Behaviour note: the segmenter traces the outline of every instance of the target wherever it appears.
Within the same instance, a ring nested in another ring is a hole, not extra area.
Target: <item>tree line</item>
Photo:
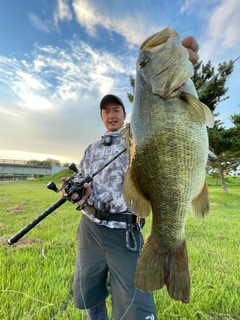
[[[61,166],[61,165],[60,161],[55,159],[48,158],[42,161],[34,159],[27,161],[26,164],[36,165],[45,166]],[[63,167],[68,167],[68,165],[66,162],[64,165],[63,163]]]
[[[225,128],[224,123],[218,119],[219,113],[215,111],[218,104],[225,100],[229,99],[229,96],[225,96],[228,90],[226,86],[226,81],[231,75],[234,69],[234,61],[231,60],[228,62],[219,63],[216,69],[212,66],[211,61],[209,61],[204,65],[202,61],[200,61],[195,65],[192,80],[198,93],[199,99],[200,101],[208,106],[213,113],[215,120],[215,124],[213,128],[207,128],[209,139],[209,154],[207,168],[207,173],[221,179],[223,192],[227,193],[228,192],[224,177],[224,174],[228,174],[239,175],[240,163],[240,113],[231,115],[230,118],[232,125],[229,129]],[[127,93],[128,98],[131,103],[134,99],[135,80],[133,76],[130,76],[130,84],[132,88],[132,93]]]

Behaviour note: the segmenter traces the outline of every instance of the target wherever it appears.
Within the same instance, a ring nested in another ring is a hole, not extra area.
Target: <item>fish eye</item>
[[[141,59],[140,57],[139,64],[139,68],[140,70],[145,67],[146,64],[148,60],[146,57],[142,57]]]

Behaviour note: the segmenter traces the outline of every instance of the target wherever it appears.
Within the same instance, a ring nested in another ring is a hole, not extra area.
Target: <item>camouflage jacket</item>
[[[116,159],[94,177],[91,183],[92,192],[90,196],[87,200],[87,204],[103,211],[108,211],[112,213],[119,213],[123,212],[132,213],[126,204],[123,197],[122,188],[126,171],[128,167],[128,156],[126,151]],[[112,136],[112,145],[103,145],[101,140],[88,146],[78,168],[79,172],[79,179],[81,179],[88,175],[90,175],[96,171],[125,148],[124,142],[125,138],[119,135],[121,130],[117,132],[111,133],[106,132],[105,136]],[[114,222],[100,221],[85,210],[82,212],[95,222],[112,228],[125,228],[126,224],[123,222]]]

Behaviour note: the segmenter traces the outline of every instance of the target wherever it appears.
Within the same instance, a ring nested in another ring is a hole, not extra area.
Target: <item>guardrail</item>
[[[6,159],[0,159],[0,164],[5,165],[3,164],[12,165],[26,165],[39,166],[43,166],[50,167],[54,165],[38,164],[30,163],[29,164],[30,160],[22,160]],[[63,167],[67,167],[68,165],[68,163],[60,163],[60,166]]]
[[[53,174],[63,170],[63,169],[68,168],[66,164],[58,166],[41,164],[33,164],[26,160],[18,160],[4,159],[0,159],[0,175],[44,175],[44,176]]]
[[[28,164],[28,160],[20,160],[4,159],[0,159],[0,164],[13,164],[13,165],[17,164],[24,165]]]
[[[34,179],[34,176],[32,175],[0,175],[0,182],[10,181],[23,180],[29,180]]]

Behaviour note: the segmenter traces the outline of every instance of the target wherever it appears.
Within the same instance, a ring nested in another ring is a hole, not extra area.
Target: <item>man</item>
[[[108,319],[105,304],[105,300],[108,295],[106,283],[108,272],[110,275],[110,282],[113,319],[147,319],[156,319],[156,315],[152,293],[144,293],[135,288],[133,283],[136,263],[143,244],[143,240],[137,218],[125,204],[122,193],[122,186],[128,165],[128,159],[127,152],[125,152],[93,178],[90,191],[89,184],[85,184],[86,190],[85,200],[87,197],[78,231],[78,251],[74,276],[74,296],[76,306],[81,309],[86,309],[88,319]],[[124,104],[118,96],[108,95],[102,99],[100,106],[101,118],[107,130],[102,140],[90,145],[86,150],[83,158],[78,169],[81,174],[79,179],[96,171],[125,148],[124,139],[120,134],[126,115]]]
[[[83,209],[77,235],[78,241],[78,249],[74,277],[74,297],[76,308],[85,309],[89,320],[108,320],[105,300],[108,295],[107,282],[108,273],[110,275],[110,285],[112,304],[112,315],[115,320],[125,319],[129,320],[148,319],[157,320],[153,297],[150,292],[140,292],[134,285],[134,276],[137,260],[143,244],[143,238],[141,232],[141,221],[125,204],[122,192],[122,187],[128,164],[128,157],[126,151],[93,178],[90,184],[85,183],[85,195],[80,202],[80,209]],[[97,170],[124,149],[124,138],[120,135],[126,116],[125,108],[121,99],[114,95],[110,94],[103,97],[100,103],[100,114],[107,131],[100,141],[89,145],[79,166],[79,180]],[[190,61],[194,64],[198,61],[198,44],[192,36],[183,40],[183,45],[188,49]]]

